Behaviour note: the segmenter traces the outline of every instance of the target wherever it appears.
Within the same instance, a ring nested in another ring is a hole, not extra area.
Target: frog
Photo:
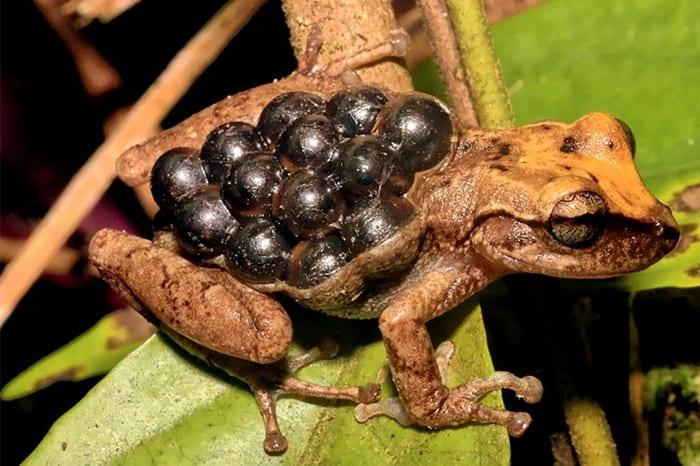
[[[249,385],[259,406],[265,430],[263,449],[272,455],[286,451],[287,443],[276,418],[276,398],[283,392],[305,397],[346,400],[356,404],[355,418],[362,422],[382,413],[402,423],[436,429],[475,423],[503,425],[513,437],[522,436],[532,421],[530,414],[482,405],[482,397],[495,390],[508,389],[530,404],[540,400],[544,388],[537,378],[502,371],[449,388],[444,379],[446,365],[454,348],[446,343],[435,349],[425,324],[459,305],[499,278],[518,272],[568,278],[608,278],[646,268],[671,251],[678,241],[679,229],[669,209],[647,190],[634,165],[635,142],[628,125],[606,113],[590,113],[571,123],[545,121],[507,129],[460,128],[445,105],[425,97],[383,91],[393,99],[434,103],[445,119],[434,136],[441,137],[441,157],[424,166],[419,164],[412,183],[401,197],[413,207],[410,215],[386,237],[359,252],[323,280],[302,286],[280,279],[257,281],[235,274],[220,256],[198,261],[184,254],[172,229],[157,230],[152,241],[119,231],[104,228],[93,237],[89,247],[89,259],[103,278],[135,308],[187,351]],[[291,92],[309,92],[326,101],[358,81],[352,70],[363,63],[405,53],[405,33],[399,32],[356,56],[318,67],[313,60],[319,41],[310,40],[307,53],[298,70],[287,78],[226,98],[123,154],[116,167],[120,178],[132,187],[147,183],[160,155],[177,147],[199,147],[220,124],[232,121],[255,125],[271,100]],[[385,346],[391,375],[399,397],[380,401],[379,383],[353,387],[330,387],[301,380],[295,375],[299,368],[335,354],[338,346],[328,341],[302,355],[289,356],[294,328],[279,296],[284,294],[305,308],[348,319],[376,319]]]

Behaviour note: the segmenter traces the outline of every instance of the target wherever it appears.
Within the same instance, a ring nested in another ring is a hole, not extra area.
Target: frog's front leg
[[[520,436],[532,422],[530,416],[526,413],[490,408],[480,404],[479,400],[490,391],[505,388],[515,391],[518,396],[531,403],[541,399],[542,387],[539,381],[533,377],[519,378],[505,372],[497,372],[488,378],[472,380],[451,390],[444,383],[425,323],[461,302],[476,291],[473,275],[464,270],[448,268],[427,273],[420,282],[407,287],[380,316],[380,327],[388,354],[393,380],[397,388],[403,407],[392,406],[383,413],[391,415],[403,423],[412,422],[431,428],[461,425],[467,423],[496,423],[504,425],[512,436]]]
[[[103,278],[133,306],[187,351],[208,363],[247,383],[252,389],[264,420],[265,434],[264,448],[271,453],[285,451],[287,443],[278,426],[275,411],[276,400],[279,395],[290,394],[316,398],[347,400],[356,403],[368,403],[378,400],[380,387],[375,384],[359,387],[329,387],[300,380],[293,375],[298,369],[317,360],[332,357],[335,353],[334,346],[326,344],[301,356],[286,357],[292,338],[292,325],[287,313],[277,301],[242,284],[224,271],[195,265],[168,249],[167,242],[160,241],[165,247],[160,247],[147,240],[113,230],[102,230],[94,236],[89,249],[90,260],[96,266]]]

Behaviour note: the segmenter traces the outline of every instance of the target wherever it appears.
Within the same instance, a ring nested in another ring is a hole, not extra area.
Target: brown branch
[[[436,60],[440,69],[447,92],[451,99],[451,104],[458,122],[462,128],[476,127],[478,124],[472,101],[462,65],[456,37],[448,15],[447,7],[443,0],[418,0],[424,13],[423,17],[430,35]]]
[[[389,0],[322,1],[318,0],[285,0],[282,5],[290,31],[290,42],[299,61],[302,57],[311,28],[316,26],[321,29],[323,42],[318,58],[319,64],[323,65],[344,58],[350,57],[371,45],[385,42],[391,31],[397,28]],[[404,66],[396,61],[385,61],[359,69],[358,73],[364,81],[383,85],[398,91],[404,91],[412,89],[410,77]]]
[[[188,43],[174,58],[163,72],[139,100],[114,132],[97,150],[73,178],[32,235],[18,257],[7,266],[0,278],[0,326],[9,317],[17,303],[31,286],[77,226],[91,210],[115,178],[115,160],[125,149],[147,136],[162,120],[200,74],[218,55],[225,46],[247,22],[265,0],[232,0],[227,3]]]
[[[61,0],[34,0],[35,4],[45,17],[47,21],[53,28],[67,47],[74,61],[84,87],[91,96],[98,96],[118,88],[121,84],[121,78],[117,72],[100,54],[74,27],[70,18],[61,12]]]

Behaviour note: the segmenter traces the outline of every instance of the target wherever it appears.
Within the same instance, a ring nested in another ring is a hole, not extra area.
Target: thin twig
[[[84,256],[77,250],[65,246],[58,251],[47,265],[44,271],[47,273],[57,275],[66,275],[70,274],[78,263]],[[4,236],[0,238],[0,262],[5,263],[9,262],[17,256],[23,247],[26,241],[25,239],[11,238]]]
[[[630,339],[629,343],[630,359],[629,392],[630,412],[635,429],[636,441],[635,452],[631,461],[631,466],[650,466],[650,460],[649,429],[648,423],[644,416],[644,405],[643,401],[645,376],[642,370],[639,352],[639,334],[634,316],[630,310],[629,317],[629,325]],[[630,297],[630,309],[632,308],[631,302],[634,298]]]
[[[402,13],[397,19],[397,24],[411,35],[411,47],[405,58],[408,68],[411,70],[432,56],[432,48],[430,44],[427,32],[422,27],[422,15],[419,7],[414,7]],[[488,21],[492,24],[514,15],[524,10],[536,6],[545,0],[486,0],[484,4]]]
[[[564,409],[567,424],[573,444],[580,462],[584,466],[613,466],[620,465],[616,450],[616,445],[613,439],[604,411],[598,403],[590,399],[573,399],[565,402]]]
[[[85,24],[86,24],[97,18],[101,22],[105,23],[110,21],[138,3],[141,0],[67,0],[64,4],[61,10],[65,15],[72,14],[78,15]]]
[[[102,144],[73,178],[34,232],[17,258],[8,265],[0,278],[0,326],[10,316],[17,303],[40,275],[53,256],[60,248],[82,220],[91,210],[115,178],[115,162],[119,155],[131,145],[140,141],[157,126],[200,74],[218,55],[225,46],[248,21],[265,0],[231,0],[200,30],[174,58],[163,72],[139,100],[112,135]]]
[[[429,31],[435,57],[441,72],[456,118],[462,128],[476,127],[478,123],[473,106],[469,88],[466,81],[464,70],[461,63],[457,41],[448,15],[447,8],[443,0],[418,0],[424,14],[424,20]]]
[[[74,61],[84,87],[91,96],[98,96],[114,90],[121,85],[121,78],[117,72],[100,54],[74,27],[70,19],[61,12],[61,0],[34,0],[35,6],[39,9],[67,47]]]
[[[567,432],[558,432],[551,435],[550,440],[551,449],[554,460],[553,465],[556,466],[576,466],[577,464],[574,450]]]

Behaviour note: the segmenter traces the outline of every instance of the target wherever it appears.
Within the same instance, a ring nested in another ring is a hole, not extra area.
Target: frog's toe
[[[391,418],[403,426],[409,426],[415,423],[406,410],[404,405],[398,397],[394,397],[373,403],[363,404],[359,404],[355,407],[354,414],[356,421],[363,423],[370,419],[370,418],[383,415]]]
[[[302,368],[321,360],[334,358],[338,354],[339,347],[337,343],[334,339],[327,337],[318,345],[303,353],[293,356],[289,356],[284,360],[284,364],[290,373],[295,373]]]
[[[522,436],[528,428],[532,421],[531,417],[528,413],[520,412],[510,413],[510,419],[505,425],[507,429],[510,436],[517,438]]]
[[[499,389],[508,389],[513,391],[517,397],[530,404],[539,402],[542,397],[543,391],[542,383],[538,379],[533,376],[518,377],[511,373],[503,371],[496,371],[491,376],[481,379],[475,379],[468,382],[462,386],[467,398],[472,401],[477,401],[489,393]]]

